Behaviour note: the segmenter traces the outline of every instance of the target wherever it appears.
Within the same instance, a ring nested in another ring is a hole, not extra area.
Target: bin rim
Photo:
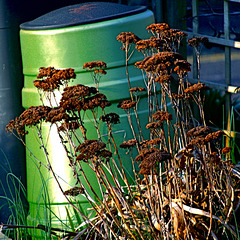
[[[147,6],[132,6],[115,3],[105,2],[85,2],[87,3],[82,3],[68,6],[57,9],[41,16],[31,21],[25,22],[20,25],[20,29],[27,30],[45,30],[63,28],[80,25],[82,25],[99,22],[120,18],[136,14],[143,12],[147,10]]]

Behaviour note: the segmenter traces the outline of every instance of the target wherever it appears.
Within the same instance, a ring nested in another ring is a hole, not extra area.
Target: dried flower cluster
[[[178,75],[182,75],[183,76],[187,73],[191,71],[191,65],[188,61],[184,60],[177,60],[179,61],[175,61],[174,64],[177,66],[174,69],[174,71],[176,71]]]
[[[15,118],[15,120],[11,120],[7,126],[6,127],[6,131],[11,131],[16,130],[19,135],[24,135],[28,133],[29,132],[25,130],[25,127],[30,126],[28,127],[34,126],[45,120],[46,120],[47,117],[49,112],[51,111],[51,108],[46,106],[35,106],[37,107],[32,106],[31,107],[24,111],[20,116]]]
[[[135,65],[137,68],[145,70],[147,72],[154,72],[161,73],[161,71],[167,70],[168,67],[173,66],[174,62],[177,60],[183,59],[182,58],[182,56],[180,54],[172,52],[161,52],[156,54],[152,57],[148,57],[141,61],[136,62]]]
[[[102,109],[111,105],[111,104],[107,99],[105,95],[100,93],[97,93],[97,89],[93,87],[83,86],[85,85],[77,84],[79,85],[67,87],[65,88],[60,101],[60,106],[65,110],[70,111],[70,110],[79,112],[82,110],[86,111],[87,110],[91,110],[97,107],[101,107]]]
[[[156,23],[149,25],[146,29],[151,31],[154,32],[158,32],[156,33],[162,32],[166,30],[169,30],[170,28],[169,24],[165,23]]]
[[[84,193],[84,189],[79,187],[74,187],[70,189],[66,191],[65,190],[63,194],[66,195],[74,196],[75,197],[79,195],[79,194],[83,194]]]
[[[136,43],[140,40],[140,38],[134,34],[130,32],[124,32],[120,33],[117,37],[117,40],[123,43],[123,44],[127,44]]]
[[[143,51],[151,49],[155,49],[159,50],[164,48],[165,46],[165,42],[166,44],[165,40],[154,37],[149,38],[151,39],[139,40],[140,41],[136,42],[136,44],[135,48],[139,51]]]
[[[169,51],[176,48],[179,48],[180,41],[185,37],[188,35],[182,31],[178,29],[171,29],[169,25],[165,23],[155,23],[157,24],[152,24],[146,28],[148,29],[147,30],[151,31],[153,35],[164,42],[163,47],[163,51]]]
[[[63,238],[86,239],[142,239],[166,239],[189,240],[220,239],[225,234],[231,233],[232,238],[237,239],[239,226],[233,218],[239,214],[240,204],[239,196],[240,170],[231,162],[232,146],[225,147],[221,138],[225,134],[221,130],[213,132],[205,123],[201,99],[203,89],[207,89],[204,83],[190,84],[187,79],[187,74],[191,69],[191,65],[177,52],[181,39],[187,35],[178,29],[171,29],[167,23],[150,24],[147,28],[154,36],[141,41],[135,34],[128,32],[121,33],[116,37],[122,44],[126,59],[126,71],[129,88],[129,98],[120,102],[117,106],[124,115],[119,115],[113,112],[107,113],[106,107],[111,105],[104,94],[99,92],[98,85],[101,75],[105,73],[106,63],[99,61],[85,63],[83,68],[89,72],[97,87],[91,87],[80,84],[73,86],[65,86],[70,79],[76,77],[73,69],[57,70],[52,67],[41,68],[34,85],[45,92],[42,96],[54,101],[49,107],[45,106],[31,107],[6,126],[7,132],[16,130],[19,135],[27,135],[27,129],[34,126],[36,130],[46,157],[47,167],[59,185],[61,184],[52,167],[42,133],[42,122],[48,122],[50,127],[56,126],[64,150],[76,184],[70,189],[61,191],[73,208],[78,211],[84,222],[73,232],[65,234]],[[128,54],[130,49],[141,52],[144,59],[135,63],[136,67],[142,71],[143,83],[137,86],[129,73],[128,62],[133,54]],[[81,193],[93,208],[82,210],[71,200]],[[199,51],[200,44],[208,43],[206,38],[194,38],[187,42]],[[126,131],[127,127],[121,125],[119,131],[112,125],[120,123],[120,116],[124,116],[129,123],[130,131]],[[60,102],[56,100],[54,90],[58,90],[62,86]],[[141,103],[148,103],[146,109],[137,108]],[[98,182],[99,189],[94,189],[92,180]],[[198,108],[192,110],[193,98]],[[119,137],[124,131],[124,143]],[[92,132],[89,140],[89,125]],[[146,124],[146,129],[142,129],[142,123]],[[127,153],[125,160],[122,151]],[[195,111],[199,111],[196,120]],[[141,117],[143,112],[148,114]]]
[[[35,80],[34,82],[34,86],[37,88],[42,90],[46,92],[51,92],[55,90],[60,88],[61,86],[66,84],[68,83],[70,79],[72,79],[76,78],[76,73],[75,75],[74,69],[71,68],[59,70],[52,67],[48,67],[46,68],[42,67],[39,69],[39,73],[37,76],[38,79],[42,79],[40,80]]]
[[[60,131],[64,131],[75,130],[81,127],[79,123],[76,121],[73,121],[69,122],[65,122],[61,124],[58,128],[59,133]]]
[[[224,135],[224,132],[220,130],[219,131],[211,133],[208,134],[205,138],[205,142],[209,142],[219,139],[220,137]]]
[[[94,70],[94,73],[97,74],[101,74],[105,75],[108,73],[103,69],[107,68],[107,64],[105,62],[101,61],[94,61],[86,63],[83,65],[83,69],[90,70]]]
[[[199,126],[191,129],[187,132],[187,136],[189,137],[193,136],[192,137],[203,135],[205,135],[206,136],[209,132],[210,134],[210,128],[205,126]]]
[[[164,120],[171,121],[172,119],[172,114],[169,113],[165,111],[159,111],[155,112],[152,116],[155,120],[160,120],[161,122],[166,121]]]
[[[222,150],[222,154],[227,154],[231,152],[232,148],[233,147],[224,147]]]
[[[105,62],[101,61],[91,61],[93,62],[84,63],[83,68],[84,69],[90,70],[98,68],[102,69],[100,68],[106,68],[107,66],[107,64]]]
[[[135,159],[135,161],[139,162],[140,160],[141,162],[139,165],[140,169],[139,174],[144,174],[149,175],[153,170],[153,172],[151,173],[156,174],[155,169],[157,163],[165,161],[172,158],[171,154],[170,154],[163,150],[153,147],[151,148],[145,148],[140,151],[140,153]]]
[[[129,139],[131,140],[125,141],[120,145],[120,148],[128,149],[133,147],[136,146],[137,142],[137,140],[133,139]]]
[[[218,139],[223,135],[224,135],[224,132],[220,130],[220,131],[215,132],[211,132],[211,130],[209,127],[203,126],[198,126],[198,127],[190,129],[187,133],[187,135],[190,140],[191,137],[191,140],[189,144],[192,145],[200,146],[200,147],[208,143]]]
[[[206,46],[208,45],[209,41],[207,37],[195,37],[190,39],[189,38],[188,43],[189,45],[195,48],[197,48],[202,44]]]
[[[59,122],[63,120],[67,121],[69,119],[69,115],[66,112],[64,108],[60,107],[56,107],[54,108],[53,108],[49,111],[47,116],[45,120],[45,121],[53,123]]]
[[[146,91],[146,89],[142,87],[134,87],[130,89],[129,88],[129,92],[141,92]]]
[[[188,94],[190,94],[188,93],[193,94],[195,92],[197,92],[201,90],[203,90],[210,89],[203,83],[196,83],[198,84],[193,84],[195,85],[190,86],[183,91]]]
[[[156,138],[149,140],[145,140],[140,143],[140,145],[142,148],[146,148],[150,145],[153,146],[154,145],[155,146],[160,144],[161,140],[160,138]]]
[[[108,159],[112,157],[112,153],[108,150],[106,148],[106,144],[100,141],[96,140],[86,140],[86,141],[78,146],[76,150],[77,151],[80,153],[77,157],[76,159],[79,161],[88,161],[89,159],[100,160],[100,158]]]
[[[163,126],[162,122],[163,123],[160,119],[159,121],[155,122],[148,123],[146,126],[147,129],[153,129],[158,128]]]
[[[137,102],[130,100],[124,100],[117,105],[118,108],[122,108],[124,110],[128,110],[136,106]]]
[[[108,124],[113,123],[111,124],[116,124],[120,123],[120,116],[118,114],[114,113],[109,113],[101,117],[102,121],[108,123]]]

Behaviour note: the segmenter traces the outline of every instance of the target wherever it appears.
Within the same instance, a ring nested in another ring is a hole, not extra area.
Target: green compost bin
[[[101,78],[99,91],[105,94],[112,103],[111,107],[106,110],[110,112],[115,112],[119,114],[121,123],[116,126],[118,132],[114,134],[118,144],[133,137],[128,124],[127,118],[124,112],[116,107],[121,100],[129,97],[128,84],[125,72],[125,60],[124,53],[120,48],[122,44],[115,39],[120,32],[132,32],[143,39],[150,37],[145,28],[154,22],[153,13],[144,6],[132,6],[103,2],[92,2],[73,5],[59,9],[44,15],[32,21],[24,23],[20,26],[20,36],[24,78],[24,87],[22,91],[22,103],[24,108],[41,105],[40,99],[37,90],[33,84],[40,67],[51,66],[57,68],[74,68],[77,75],[74,84],[80,83],[90,86],[94,86],[89,73],[82,69],[84,63],[101,60],[107,63],[107,74]],[[28,220],[32,225],[41,224],[45,225],[51,218],[52,226],[59,226],[61,222],[67,221],[67,213],[65,207],[69,206],[50,172],[40,166],[36,158],[44,162],[44,156],[40,148],[35,133],[30,131],[26,138],[26,147],[32,151],[26,155],[27,169],[27,197],[29,204],[29,213]],[[49,125],[45,124],[43,128],[43,133],[48,141],[47,145],[51,163],[56,174],[61,177],[60,182],[65,191],[75,184],[69,164],[56,132],[53,128],[48,136]],[[132,86],[143,86],[142,73],[134,67],[134,63],[142,59],[142,54],[135,52],[130,62],[129,69]],[[147,100],[144,99],[139,110],[141,121],[147,125]],[[100,188],[92,173],[89,169],[89,177],[94,189]],[[89,122],[88,139],[95,139],[94,130]],[[130,161],[126,159],[124,165],[131,175]],[[84,197],[79,199],[83,207],[87,206]],[[49,207],[53,213],[49,217]],[[103,129],[103,134],[107,133],[107,129]]]

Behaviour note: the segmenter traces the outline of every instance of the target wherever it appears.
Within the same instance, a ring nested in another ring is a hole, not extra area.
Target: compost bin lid
[[[73,5],[68,6],[52,11],[33,20],[22,24],[20,26],[21,29],[30,30],[36,30],[53,29],[81,25],[109,20],[127,16],[134,14],[140,13],[147,10],[147,6],[131,6],[114,3],[106,2],[87,2],[89,3],[84,3]]]

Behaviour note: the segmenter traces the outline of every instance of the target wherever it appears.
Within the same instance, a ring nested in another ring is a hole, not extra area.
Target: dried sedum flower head
[[[129,100],[124,100],[120,102],[117,106],[118,108],[122,108],[124,110],[128,110],[136,106],[137,102],[136,102]]]
[[[216,140],[219,138],[223,135],[224,135],[224,132],[220,130],[219,131],[211,133],[210,133],[205,137],[205,141],[206,143],[211,141]]]
[[[84,189],[80,187],[74,187],[68,190],[63,192],[64,195],[75,196],[73,197],[80,195],[78,194],[83,194],[84,193]]]
[[[134,87],[130,89],[129,88],[129,92],[141,92],[146,91],[146,89],[142,87]]]
[[[175,99],[179,100],[184,98],[185,96],[182,94],[177,94],[172,92],[172,98]]]
[[[155,112],[152,116],[155,120],[158,120],[162,122],[165,120],[171,121],[172,119],[172,114],[169,113],[165,111],[159,111]]]
[[[139,61],[135,63],[135,65],[137,68],[145,70],[146,72],[161,73],[161,71],[165,70],[174,65],[174,62],[177,60],[183,59],[182,55],[178,53],[172,52],[160,52],[151,57],[146,57],[143,61]]]
[[[165,43],[165,41],[159,38],[153,37],[152,37],[149,39],[141,40],[136,43],[136,47],[135,47],[138,51],[142,51],[150,49],[158,49],[156,50],[163,48]]]
[[[163,75],[162,75],[158,77],[155,78],[155,82],[157,82],[161,84],[168,82],[170,82],[175,79],[173,77],[172,75],[165,74]]]
[[[95,74],[99,74],[106,75],[108,73],[103,69],[98,69],[94,71]]]
[[[196,83],[198,84],[193,84],[195,85],[190,86],[183,91],[188,94],[190,94],[188,93],[193,94],[195,92],[202,90],[205,90],[210,89],[203,83]]]
[[[66,112],[64,108],[60,107],[56,107],[54,108],[53,108],[49,111],[47,115],[46,120],[48,122],[54,123],[59,122],[63,120],[67,120],[69,119],[69,115]]]
[[[98,140],[86,140],[85,142],[81,144],[77,147],[76,151],[80,152],[76,159],[79,161],[81,160],[86,161],[92,158],[96,158],[98,159],[102,158],[109,159],[111,156],[112,158],[112,153],[106,149],[106,144]]]
[[[91,61],[93,62],[84,63],[83,68],[89,70],[95,69],[95,71],[98,67],[99,68],[98,72],[101,73],[106,74],[104,70],[101,69],[103,68],[107,68],[107,64],[105,62],[101,61]]]
[[[156,163],[165,161],[172,158],[171,154],[163,150],[153,147],[149,149],[147,148],[145,148],[141,150],[139,155],[135,158],[135,161],[141,161],[140,165],[138,166],[141,168],[139,174],[150,174],[150,173],[152,169],[154,174],[154,168],[156,167]]]
[[[40,68],[39,69],[39,74],[37,76],[38,79],[41,78],[47,77],[56,79],[60,80],[61,79],[68,80],[72,78],[76,78],[76,73],[75,75],[74,69],[70,68],[64,69],[55,69],[54,67],[50,67],[44,68],[46,67],[42,67]]]
[[[55,90],[60,88],[60,86],[65,85],[67,85],[68,81],[73,78],[76,78],[76,74],[74,73],[74,69],[70,68],[60,70],[52,67],[48,67],[48,68],[41,67],[39,70],[40,73],[37,76],[38,79],[41,78],[43,79],[39,80],[37,80],[33,81],[35,87],[42,90],[46,92],[52,92]]]
[[[107,123],[108,124],[113,123],[111,124],[116,124],[120,123],[120,116],[118,114],[114,113],[110,113],[108,114],[107,114],[101,117],[102,121]]]
[[[184,75],[188,72],[191,72],[191,65],[188,61],[184,60],[178,60],[173,63],[177,66],[174,69],[175,73],[176,71],[178,75]]]
[[[71,122],[65,122],[61,124],[58,128],[58,131],[64,131],[78,129],[80,126],[78,122],[73,121]]]
[[[111,104],[107,99],[105,95],[100,93],[97,93],[97,89],[93,87],[83,86],[85,85],[78,84],[77,86],[73,86],[67,87],[65,88],[60,101],[60,106],[65,110],[71,110],[75,111],[75,110],[79,111],[82,110],[86,111],[87,109],[91,110],[97,107],[101,107],[102,109],[111,105]]]
[[[136,47],[135,48],[140,51],[149,49],[150,47],[150,43],[149,45],[150,40],[148,39],[144,40],[141,40],[136,43]]]
[[[153,138],[155,139],[147,140],[143,141],[140,143],[141,147],[147,148],[149,145],[159,145],[161,141],[161,139],[159,138]]]
[[[161,38],[166,40],[168,42],[177,41],[182,39],[182,38],[187,36],[187,34],[182,31],[178,29],[168,29],[161,32]]]
[[[133,147],[137,144],[137,140],[133,139],[130,140],[126,141],[124,141],[120,146],[120,148],[128,149]]]
[[[19,135],[25,135],[29,132],[25,131],[25,126],[34,126],[45,120],[48,114],[51,110],[51,108],[46,106],[31,106],[31,107],[25,110],[19,117],[15,118],[15,120],[11,120],[7,126],[6,127],[6,132],[16,130]]]
[[[230,147],[224,147],[222,150],[222,154],[227,154],[231,152],[232,148]]]
[[[189,39],[188,42],[189,45],[195,48],[197,48],[201,45],[199,44],[204,44],[202,45],[207,46],[209,42],[208,38],[206,37],[196,37]]]
[[[169,30],[170,28],[170,26],[166,23],[154,23],[150,25],[145,29],[152,31],[152,32],[156,32],[159,33],[165,30]]]
[[[201,146],[205,145],[205,138],[211,131],[211,129],[209,127],[205,126],[197,126],[197,127],[190,129],[187,133],[187,137],[190,138],[190,137],[192,138],[190,142],[190,145]]]
[[[107,100],[107,98],[104,94],[98,93],[97,95],[91,96],[87,98],[82,99],[82,110],[86,111],[87,110],[93,110],[95,108],[99,107],[103,109],[106,107],[108,107],[112,104]]]
[[[204,135],[205,137],[211,130],[209,127],[205,126],[197,126],[197,127],[190,129],[187,133],[187,137]]]
[[[160,120],[156,122],[154,122],[148,123],[146,126],[147,129],[153,129],[158,128],[163,126],[162,121]]]
[[[123,43],[124,44],[128,44],[137,43],[140,39],[139,37],[134,34],[130,32],[124,32],[120,33],[117,37],[117,40]]]
[[[71,86],[64,88],[64,93],[63,91],[62,98],[63,100],[67,100],[69,98],[83,98],[97,93],[97,89],[94,87],[90,87],[80,84],[78,84],[74,86]]]

